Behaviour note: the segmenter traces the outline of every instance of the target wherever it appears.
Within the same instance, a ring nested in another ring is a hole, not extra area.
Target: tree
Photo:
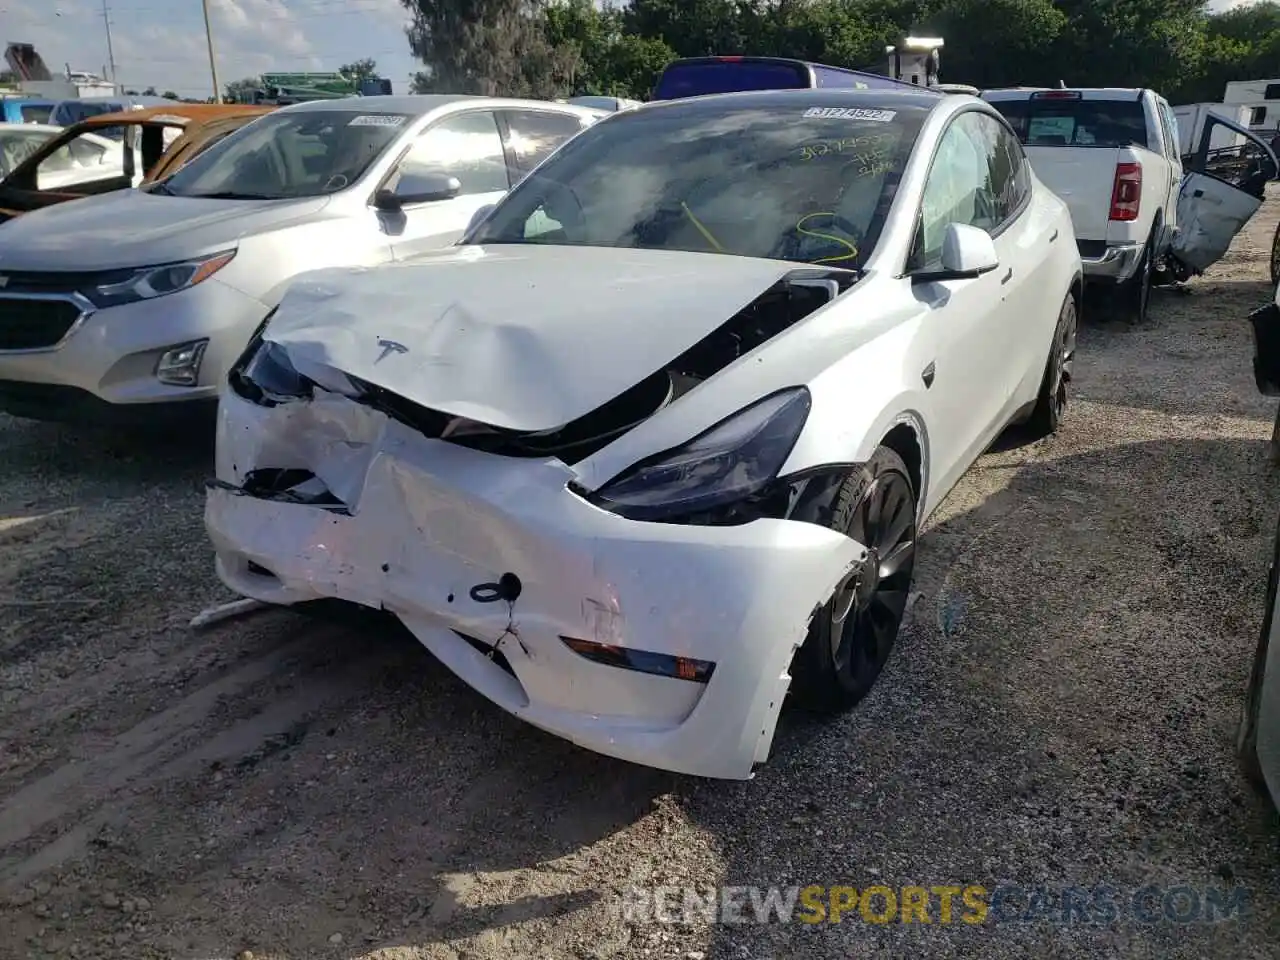
[[[411,51],[428,69],[414,76],[414,91],[553,98],[567,91],[576,56],[572,48],[554,47],[547,39],[543,28],[545,0],[401,0],[413,18],[406,30]]]
[[[164,98],[172,100],[177,100],[181,99],[178,94],[178,93],[172,90],[166,90],[162,95]]]
[[[147,86],[142,92],[141,96],[152,97],[158,96],[155,86]]]
[[[1059,79],[1045,73],[1045,50],[1054,44],[1067,26],[1067,16],[1051,0],[952,0],[940,9],[934,19],[938,35],[949,41],[941,53],[944,74],[979,87],[1037,82],[1048,85]],[[962,44],[953,45],[952,38],[963,40]]]
[[[646,97],[661,67],[675,57],[726,54],[787,56],[840,66],[884,71],[884,47],[910,34],[943,36],[942,79],[985,87],[1020,85],[1142,86],[1155,88],[1177,103],[1219,100],[1229,80],[1276,76],[1280,57],[1280,1],[1264,0],[1214,15],[1202,0],[608,0],[598,7],[595,0],[400,0],[413,17],[407,32],[411,50],[424,65],[413,81],[413,90],[554,97],[570,93]]]
[[[339,67],[338,72],[347,78],[358,88],[364,80],[378,78],[378,73],[375,59],[365,58]]]
[[[248,99],[252,92],[261,88],[261,79],[252,77],[226,83],[224,87],[225,92],[224,101],[233,103]]]

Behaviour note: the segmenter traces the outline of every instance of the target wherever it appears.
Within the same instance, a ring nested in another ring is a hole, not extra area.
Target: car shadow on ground
[[[269,952],[273,943],[307,928],[319,955],[331,930],[343,935],[342,956],[488,937],[491,951],[518,925],[613,909],[629,880],[628,842],[652,851],[663,839],[651,820],[655,805],[672,804],[724,859],[720,883],[735,885],[1018,885],[1250,889],[1254,914],[1233,925],[1072,926],[1053,923],[941,924],[867,923],[854,913],[838,925],[720,926],[679,932],[661,949],[704,950],[708,958],[754,956],[857,957],[945,948],[988,957],[995,941],[1010,955],[1078,956],[1081,949],[1126,944],[1164,956],[1246,955],[1280,925],[1280,911],[1267,893],[1280,884],[1276,816],[1241,780],[1232,755],[1233,727],[1256,633],[1280,482],[1267,471],[1260,441],[1153,441],[1033,463],[975,509],[941,522],[923,538],[916,603],[885,674],[860,708],[834,721],[785,711],[770,763],[749,784],[676,777],[593,755],[511,719],[452,676],[402,630],[313,621],[279,610],[234,633],[299,647],[263,686],[246,686],[231,709],[249,725],[154,781],[146,802],[161,814],[144,825],[121,813],[93,855],[112,858],[147,890],[181,889],[184,935],[162,944],[171,955],[191,958],[243,948]],[[282,733],[255,742],[252,717],[300,699],[314,706]],[[614,889],[580,889],[573,880],[587,861],[615,877]],[[1234,478],[1229,488],[1205,491],[1209,476]],[[227,930],[254,931],[243,942],[227,943]]]
[[[723,882],[730,885],[962,886],[1085,887],[1246,887],[1254,893],[1254,916],[1237,924],[1122,923],[1115,927],[1057,923],[943,924],[934,900],[932,924],[865,922],[856,908],[840,925],[720,926],[707,957],[791,955],[846,958],[950,949],[977,956],[1072,956],[1104,944],[1162,956],[1243,955],[1269,941],[1280,922],[1272,893],[1280,882],[1280,824],[1271,808],[1248,788],[1234,764],[1233,732],[1256,639],[1280,482],[1265,469],[1265,444],[1250,441],[1154,442],[1124,445],[1024,466],[1004,490],[928,532],[922,542],[917,601],[885,674],[860,708],[833,722],[785,713],[770,764],[749,784],[682,783],[682,801],[691,817],[714,833],[727,856]],[[1235,478],[1227,488],[1206,489],[1209,474]]]
[[[130,495],[140,486],[201,478],[212,472],[214,448],[214,418],[207,415],[184,418],[184,422],[163,428],[91,427],[15,418],[0,414],[0,429],[4,434],[6,469],[12,473],[29,476],[55,488],[86,478]]]

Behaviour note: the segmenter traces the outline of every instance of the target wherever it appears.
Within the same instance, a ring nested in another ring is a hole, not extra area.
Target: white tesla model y
[[[767,757],[784,697],[827,712],[848,709],[866,694],[885,665],[906,609],[919,526],[998,433],[1019,420],[1043,435],[1058,429],[1071,377],[1082,270],[1066,206],[1038,182],[1005,120],[980,99],[925,91],[807,90],[728,94],[646,105],[602,120],[550,156],[492,209],[482,210],[459,246],[405,263],[314,272],[299,279],[235,365],[222,395],[215,479],[205,514],[221,578],[240,594],[284,606],[334,598],[390,612],[477,691],[526,721],[604,754],[665,769],[718,778],[746,778]]]

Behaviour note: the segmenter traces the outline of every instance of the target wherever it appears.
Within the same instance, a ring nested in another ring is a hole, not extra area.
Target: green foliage
[[[943,80],[983,87],[1018,85],[1148,86],[1177,102],[1220,101],[1226,81],[1280,76],[1280,3],[1269,0],[1211,15],[1202,0],[632,0],[624,6],[585,0],[401,0],[414,19],[408,31],[411,48],[427,68],[415,78],[415,90],[556,97],[587,93],[646,98],[660,69],[674,57],[725,54],[790,56],[812,61],[884,72],[884,47],[911,33],[941,36],[947,41],[941,56]]]
[[[340,65],[338,72],[347,78],[358,88],[361,82],[365,80],[378,77],[376,61],[369,58],[364,58],[351,63]]]

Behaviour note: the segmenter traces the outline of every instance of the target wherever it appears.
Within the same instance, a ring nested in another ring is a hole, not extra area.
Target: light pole
[[[104,22],[110,69],[110,78],[112,83],[115,84],[117,79],[116,74],[116,64],[114,58],[110,28],[109,13],[107,0],[103,0],[102,5],[102,13]],[[117,89],[116,93],[120,93]]]
[[[202,0],[203,11],[213,88],[213,103],[222,103],[222,98],[218,78],[214,46],[210,24],[209,0]]]

